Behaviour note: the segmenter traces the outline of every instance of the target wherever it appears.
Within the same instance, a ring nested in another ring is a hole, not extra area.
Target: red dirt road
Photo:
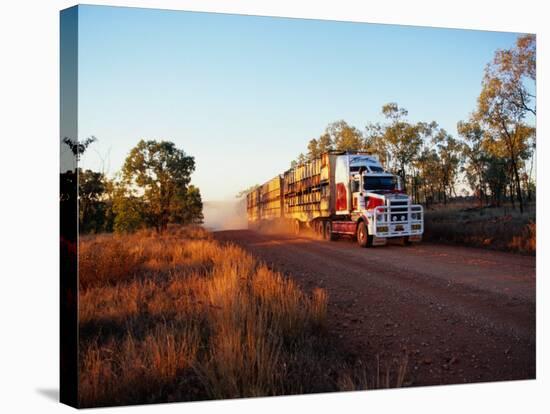
[[[329,331],[337,334],[341,348],[351,360],[360,359],[372,368],[377,356],[383,361],[390,361],[405,352],[408,356],[407,385],[431,385],[535,378],[535,258],[479,249],[423,243],[411,246],[394,245],[365,249],[346,239],[330,242],[285,235],[271,235],[242,230],[215,232],[217,240],[238,244],[267,263],[270,267],[291,277],[307,292],[318,286],[325,288],[329,296]]]

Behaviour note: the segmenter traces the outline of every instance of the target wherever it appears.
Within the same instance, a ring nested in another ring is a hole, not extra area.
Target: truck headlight
[[[412,224],[411,227],[412,230],[419,230],[421,229],[421,225],[419,224]]]
[[[381,227],[377,227],[377,232],[380,233],[384,233],[388,231],[388,227],[386,226],[379,226]]]

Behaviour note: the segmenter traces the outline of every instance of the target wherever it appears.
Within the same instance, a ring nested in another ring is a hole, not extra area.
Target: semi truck
[[[282,226],[290,228],[296,235],[306,229],[311,229],[321,238],[328,240],[335,240],[341,235],[353,236],[361,247],[367,247],[387,244],[388,239],[401,238],[405,244],[421,241],[424,229],[423,210],[421,205],[413,204],[411,198],[404,192],[400,177],[385,171],[377,157],[367,152],[347,152],[328,151],[317,158],[311,159],[292,168],[277,176],[249,192],[246,196],[248,224],[250,229],[259,229],[265,226]]]

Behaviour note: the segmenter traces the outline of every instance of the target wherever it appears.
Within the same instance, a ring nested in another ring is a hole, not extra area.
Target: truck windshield
[[[375,177],[363,176],[364,188],[366,190],[394,190],[396,186],[396,182],[394,177]]]

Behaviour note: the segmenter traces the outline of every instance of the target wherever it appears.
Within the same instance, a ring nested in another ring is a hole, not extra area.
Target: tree
[[[314,159],[320,157],[324,153],[329,151],[334,150],[334,143],[332,138],[330,134],[326,131],[317,139],[314,138],[309,141],[307,149],[309,150],[306,156],[309,159]]]
[[[156,228],[159,232],[164,231],[170,222],[184,224],[202,220],[202,203],[198,189],[189,187],[191,175],[195,168],[194,158],[186,155],[184,151],[176,147],[174,143],[167,141],[141,140],[130,152],[122,169],[123,192],[121,196],[124,201],[119,201],[117,210],[130,208],[132,220],[140,215],[145,224]]]
[[[295,168],[297,166],[301,164],[304,164],[308,159],[308,158],[304,153],[300,153],[296,160],[291,161],[291,168]]]
[[[456,179],[459,167],[461,161],[460,157],[463,151],[461,144],[443,129],[440,129],[433,138],[432,141],[435,146],[439,162],[437,167],[434,171],[434,178],[438,181],[443,197],[443,203],[447,204],[447,199],[453,196]]]
[[[110,201],[106,197],[108,181],[106,177],[101,173],[88,170],[79,170],[78,175],[79,186],[78,190],[79,210],[79,229],[81,233],[96,233],[104,231],[112,231],[112,226],[110,208],[111,208]]]
[[[76,171],[68,170],[60,174],[60,200],[62,209],[72,209],[71,203],[76,203],[77,195],[76,189],[77,185],[77,178],[78,174],[75,168]],[[67,145],[78,163],[82,154],[84,153],[90,144],[96,141],[96,137],[91,136],[81,142],[67,137],[63,138],[62,142]]]
[[[64,138],[63,141],[70,149],[78,162],[81,156],[86,150],[88,146],[97,140],[95,136],[91,136],[80,142],[77,140],[73,140],[67,137]]]
[[[320,154],[330,151],[334,150],[334,143],[330,135],[326,132],[319,137],[318,142],[318,147]]]
[[[486,67],[481,92],[478,99],[478,105],[473,117],[477,121],[481,123],[487,132],[486,136],[489,152],[494,156],[505,156],[509,167],[510,183],[510,195],[513,202],[513,190],[514,188],[521,212],[524,206],[522,188],[521,170],[525,166],[525,161],[531,157],[535,147],[535,129],[526,122],[527,114],[536,115],[536,107],[533,102],[535,96],[526,85],[526,81],[536,82],[536,49],[535,38],[532,34],[518,37],[515,48],[507,50],[498,50],[492,62]]]
[[[143,199],[137,196],[131,191],[129,191],[123,183],[115,183],[113,187],[113,195],[112,208],[114,213],[113,228],[116,233],[130,233],[147,226],[145,213],[147,209]]]
[[[382,107],[382,113],[388,121],[385,125],[375,124],[371,124],[367,125],[367,135],[366,146],[378,154],[385,165],[389,169],[400,175],[405,183],[407,182],[407,172],[415,159],[419,156],[420,151],[422,147],[424,135],[429,136],[434,127],[434,123],[430,124],[422,123],[412,124],[406,121],[406,117],[408,113],[406,109],[400,107],[395,103],[388,103]]]
[[[507,63],[503,64],[501,55],[506,56],[511,55],[511,51],[497,51],[495,61],[487,66],[482,84],[482,89],[478,99],[478,106],[473,116],[476,121],[482,124],[486,130],[492,144],[490,148],[493,155],[504,153],[510,163],[510,171],[521,213],[523,213],[524,203],[521,189],[520,170],[522,162],[530,156],[529,138],[534,138],[535,129],[525,123],[524,119],[529,109],[517,100],[520,99],[528,103],[527,97],[522,97],[524,93],[522,84],[509,78],[509,72],[514,73],[510,67],[512,59],[505,59]]]
[[[182,201],[182,209],[174,208],[172,210],[171,222],[177,222],[193,224],[202,224],[204,217],[202,212],[203,206],[202,200],[199,188],[192,185],[187,188],[187,193],[185,197]]]
[[[440,162],[438,155],[434,149],[430,148],[424,148],[421,154],[415,161],[415,165],[417,172],[417,177],[419,189],[419,193],[423,194],[423,199],[427,207],[428,206],[435,201],[435,198],[437,190],[437,181],[434,180],[435,174],[434,172],[439,168]],[[420,196],[416,196],[416,201],[420,200]]]
[[[365,149],[365,141],[362,133],[356,128],[350,125],[343,120],[341,120],[329,124],[325,129],[324,133],[317,139],[314,138],[310,140],[307,147],[308,151],[307,154],[300,154],[298,158],[290,163],[292,168],[308,160],[317,158],[323,153],[334,150],[343,151],[360,151]]]
[[[308,150],[307,156],[309,159],[313,159],[318,158],[321,154],[321,153],[318,140],[314,138],[309,141],[307,148]]]
[[[509,169],[506,160],[507,159],[489,154],[486,159],[486,168],[484,172],[484,179],[487,183],[490,191],[491,199],[491,203],[497,207],[501,205],[501,202],[508,178],[508,174],[507,173]]]
[[[536,81],[536,40],[535,35],[527,34],[522,36],[518,37],[515,48],[507,50],[497,50],[492,64],[488,66],[487,70],[491,78],[498,79],[501,83],[506,94],[506,99],[513,105],[522,110],[529,112],[533,115],[536,115],[536,101],[533,102],[535,95],[529,91],[525,83],[527,81]]]
[[[486,196],[486,172],[489,161],[489,155],[485,149],[483,143],[485,133],[479,123],[474,121],[459,121],[457,125],[457,130],[463,141],[462,151],[465,162],[464,166],[462,170],[464,172],[469,184],[475,195],[478,199],[481,207],[483,206],[484,197]]]
[[[458,123],[459,134],[464,138],[464,154],[468,160],[465,170],[467,178],[482,200],[486,184],[490,191],[492,202],[498,205],[507,188],[513,205],[515,204],[514,193],[522,213],[524,205],[522,186],[527,190],[529,199],[533,187],[530,178],[526,171],[526,162],[534,155],[536,131],[528,122],[529,117],[536,115],[535,95],[532,91],[536,77],[536,47],[534,35],[525,35],[518,37],[515,47],[508,50],[496,50],[493,61],[486,66],[477,106],[469,121]]]
[[[333,143],[335,151],[359,151],[364,149],[364,137],[360,130],[348,124],[343,120],[339,120],[328,125],[325,131],[325,142]]]

